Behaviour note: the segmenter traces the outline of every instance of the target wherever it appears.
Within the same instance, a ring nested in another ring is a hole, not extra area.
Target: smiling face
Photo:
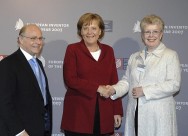
[[[26,26],[26,27],[24,32],[20,34],[19,39],[20,47],[31,55],[34,56],[40,53],[42,49],[44,43],[41,30],[36,26],[34,25],[30,25]]]
[[[97,21],[95,20],[93,20],[89,23],[87,23],[83,24],[82,28],[81,29],[81,34],[84,41],[86,45],[93,45],[97,44],[97,42],[101,34],[101,28],[100,30],[99,25]]]
[[[160,26],[155,24],[147,24],[143,29],[142,33],[141,34],[142,39],[145,45],[147,46],[148,50],[149,51],[155,49],[160,43],[163,35],[163,31],[162,31]]]
[[[159,16],[153,14],[146,16],[141,20],[140,24],[141,32],[141,36],[142,40],[146,47],[147,47],[148,51],[153,51],[160,43],[162,39],[163,35],[164,25],[165,27],[164,22]]]

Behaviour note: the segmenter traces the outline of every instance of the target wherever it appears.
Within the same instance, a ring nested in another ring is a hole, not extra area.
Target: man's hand
[[[18,136],[29,136],[27,132],[25,130],[20,133],[21,134],[15,135]]]

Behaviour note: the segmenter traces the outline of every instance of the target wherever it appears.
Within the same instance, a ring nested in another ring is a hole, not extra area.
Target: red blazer
[[[99,85],[106,85],[110,84],[111,85],[117,83],[118,79],[115,61],[114,53],[112,47],[104,44],[98,43],[101,50],[101,52],[98,62],[92,56],[83,41],[76,43],[68,45],[65,55],[63,69],[64,81],[67,86],[67,91],[65,95],[64,103],[64,107],[61,128],[65,130],[81,133],[93,133],[94,118],[96,102],[97,92]],[[114,132],[114,115],[123,115],[123,111],[121,99],[116,100],[114,101],[109,98],[107,99],[99,96],[100,125],[101,129],[101,133],[107,133]]]

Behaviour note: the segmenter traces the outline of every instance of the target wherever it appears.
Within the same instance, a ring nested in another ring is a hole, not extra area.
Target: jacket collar
[[[159,45],[154,51],[150,52],[144,51],[146,50],[145,49],[141,51],[140,51],[139,55],[143,58],[145,58],[145,52],[148,54],[152,54],[155,55],[155,56],[160,58],[163,54],[163,53],[166,48],[166,46],[161,42]]]
[[[80,41],[80,43],[81,47],[84,52],[90,57],[93,59],[94,59],[89,51],[86,46],[83,39]],[[101,43],[98,41],[99,48],[101,49],[101,52],[98,62],[101,58],[102,56],[103,58],[104,54],[103,47]]]

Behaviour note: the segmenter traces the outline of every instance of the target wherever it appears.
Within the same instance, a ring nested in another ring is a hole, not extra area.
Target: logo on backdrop
[[[40,27],[42,31],[53,32],[63,32],[64,27],[65,28],[69,28],[69,24],[67,23],[62,23],[64,24],[60,23],[58,24],[48,23],[25,23],[28,24],[35,24]],[[24,24],[23,20],[19,18],[17,22],[16,20],[15,30],[20,30],[24,25]]]
[[[105,32],[112,32],[113,30],[113,21],[111,20],[104,20],[105,30]]]
[[[183,35],[185,31],[187,31],[188,30],[188,26],[182,25],[165,25],[164,32],[164,33],[169,34]],[[140,25],[140,21],[138,21],[134,24],[133,31],[134,33],[139,32],[141,32]]]
[[[138,21],[134,24],[133,30],[134,34],[136,32],[141,32],[140,25],[140,21]]]
[[[16,22],[15,29],[16,30],[20,30],[24,25],[23,21],[19,18],[20,19]]]
[[[128,58],[116,58],[116,68],[119,70],[126,70],[126,69],[128,62]]]

